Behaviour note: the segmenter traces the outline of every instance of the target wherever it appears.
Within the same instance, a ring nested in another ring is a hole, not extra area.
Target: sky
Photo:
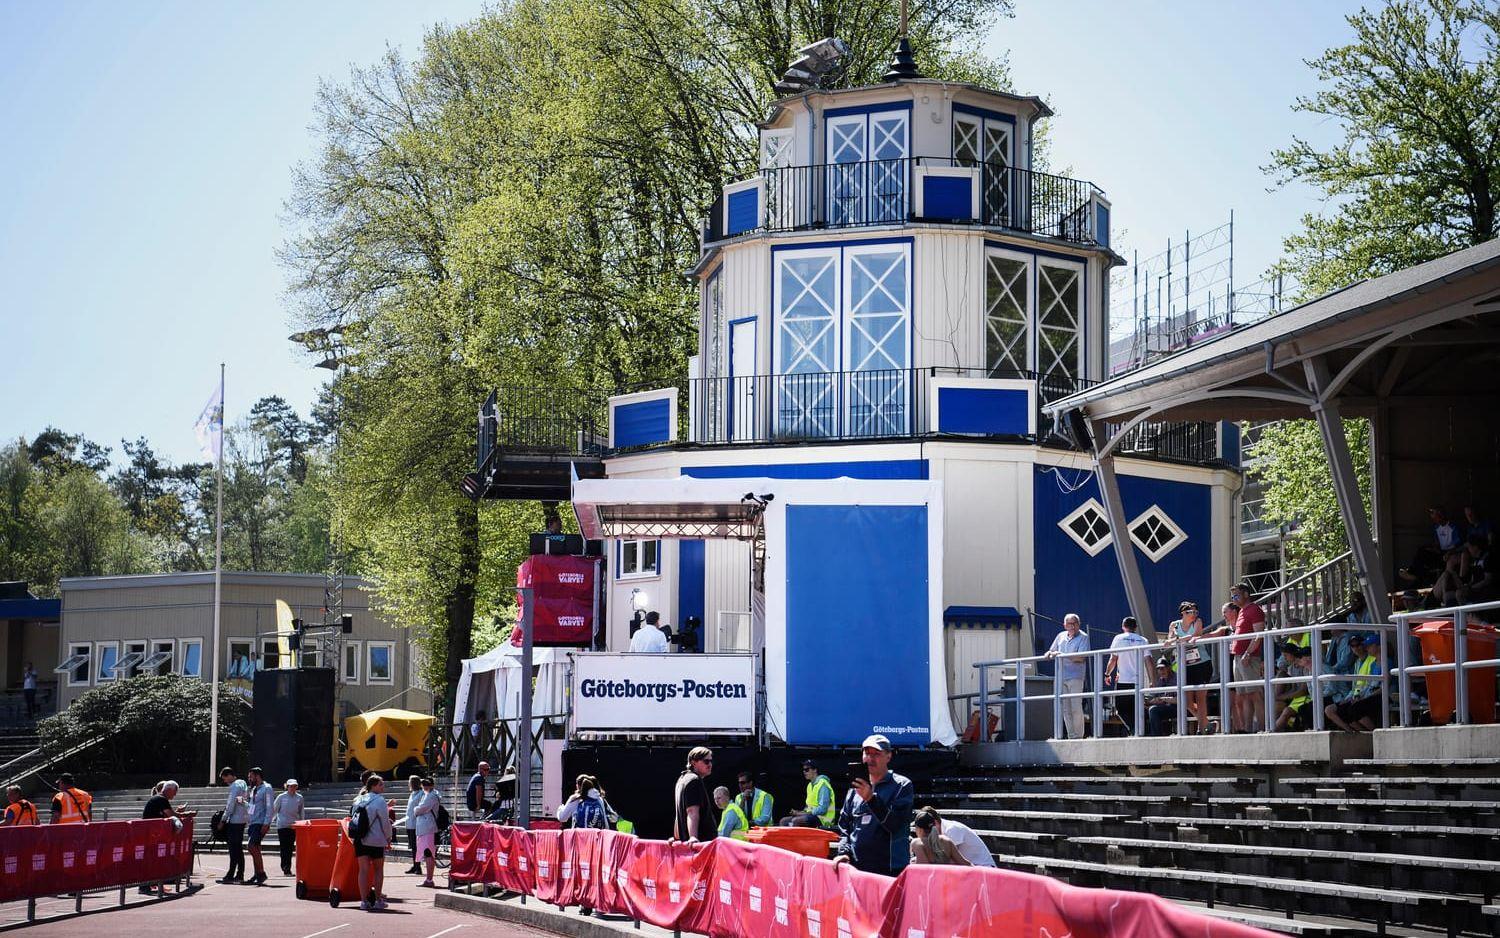
[[[315,155],[310,127],[318,81],[340,79],[394,47],[415,55],[425,29],[437,22],[459,23],[481,12],[478,0],[320,0],[316,3],[0,1],[0,173],[7,190],[0,216],[0,439],[29,438],[50,424],[114,447],[142,435],[174,462],[199,458],[191,428],[227,365],[226,417],[233,423],[261,396],[279,394],[305,415],[325,375],[286,340],[292,327],[284,273],[275,256],[287,233],[284,209],[295,165]],[[1044,96],[1057,112],[1051,127],[1053,165],[1099,185],[1112,201],[1114,224],[1126,247],[1153,254],[1186,230],[1207,230],[1236,215],[1236,270],[1260,271],[1277,258],[1281,239],[1320,201],[1302,188],[1271,192],[1259,167],[1294,134],[1329,140],[1334,129],[1288,109],[1295,96],[1316,90],[1303,60],[1349,38],[1344,17],[1357,3],[1295,0],[1016,0],[1017,16],[999,21],[984,42],[991,53],[1008,52],[1016,91]]]

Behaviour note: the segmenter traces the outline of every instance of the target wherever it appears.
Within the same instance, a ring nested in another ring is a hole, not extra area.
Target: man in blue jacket
[[[862,761],[868,770],[869,778],[854,778],[838,817],[838,827],[843,836],[839,845],[840,857],[852,860],[854,866],[863,871],[894,876],[908,865],[910,829],[913,814],[914,790],[911,780],[888,769],[894,749],[886,736],[877,734],[866,738],[862,745]]]

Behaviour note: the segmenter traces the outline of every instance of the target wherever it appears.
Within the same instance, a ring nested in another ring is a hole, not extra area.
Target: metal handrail
[[[996,699],[1014,705],[1016,738],[1025,739],[1025,702],[1048,700],[1053,702],[1053,738],[1063,737],[1062,702],[1074,699],[1091,699],[1093,736],[1103,737],[1104,699],[1132,695],[1135,707],[1134,736],[1145,736],[1145,697],[1150,685],[1140,681],[1132,690],[1105,690],[1102,683],[1105,657],[1128,654],[1143,656],[1142,675],[1149,680],[1152,675],[1146,664],[1150,652],[1194,645],[1214,646],[1218,653],[1218,680],[1207,684],[1186,684],[1186,668],[1178,664],[1174,686],[1178,735],[1187,734],[1186,692],[1216,689],[1220,692],[1220,726],[1230,726],[1230,690],[1263,688],[1264,726],[1269,729],[1275,722],[1275,686],[1306,683],[1311,690],[1314,730],[1322,731],[1324,723],[1323,683],[1330,682],[1366,682],[1378,678],[1384,700],[1388,691],[1388,668],[1382,667],[1379,676],[1323,674],[1322,632],[1333,630],[1385,631],[1398,628],[1386,623],[1321,623],[1224,635],[1205,635],[1190,642],[1179,639],[1131,646],[1125,649],[1094,649],[1062,655],[1044,654],[973,663],[979,674],[980,714],[989,713],[989,669],[1015,666],[1016,694]],[[1091,688],[1081,692],[1063,692],[1061,668],[1054,668],[1052,694],[1026,695],[1024,665],[1061,658],[1089,658]],[[1312,674],[1276,678],[1273,638],[1310,634]],[[1260,680],[1237,681],[1230,679],[1228,651],[1230,642],[1260,640],[1263,669]],[[1389,726],[1389,706],[1382,708],[1382,726]]]
[[[1448,671],[1453,671],[1455,703],[1454,721],[1459,725],[1470,724],[1468,692],[1468,670],[1479,667],[1500,667],[1500,657],[1471,661],[1468,657],[1468,618],[1470,614],[1486,610],[1500,609],[1500,600],[1433,609],[1394,613],[1391,617],[1397,631],[1397,667],[1400,719],[1403,726],[1411,726],[1411,676]],[[1454,661],[1423,665],[1410,665],[1410,621],[1414,618],[1453,618]]]

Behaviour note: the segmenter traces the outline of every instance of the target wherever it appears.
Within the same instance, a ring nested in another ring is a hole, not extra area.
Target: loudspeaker
[[[266,669],[256,673],[254,681],[252,763],[264,769],[267,781],[278,786],[287,778],[294,777],[303,783],[332,781],[332,761],[335,675],[333,668]]]

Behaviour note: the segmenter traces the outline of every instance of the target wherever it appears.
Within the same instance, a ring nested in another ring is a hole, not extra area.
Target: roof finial
[[[900,9],[900,24],[898,46],[889,66],[882,78],[887,82],[921,77],[916,68],[908,37],[909,17],[908,0],[901,0]]]

